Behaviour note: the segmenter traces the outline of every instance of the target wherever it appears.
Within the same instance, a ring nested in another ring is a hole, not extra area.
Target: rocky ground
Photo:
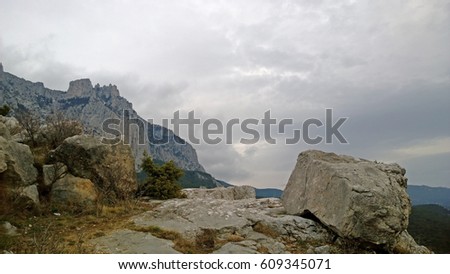
[[[290,253],[294,252],[323,253],[431,253],[426,247],[419,246],[406,230],[411,209],[410,201],[406,191],[406,183],[405,170],[396,164],[385,164],[333,153],[311,150],[300,153],[295,169],[292,173],[281,200],[277,199],[255,199],[255,191],[250,187],[221,188],[210,190],[186,190],[187,199],[166,201],[159,204],[153,211],[144,213],[131,219],[131,230],[120,230],[93,241],[98,252],[117,253],[189,252],[180,243],[180,238],[206,248],[197,250],[215,253]],[[129,242],[140,242],[144,241],[149,244],[130,245]],[[164,248],[154,250],[153,240],[156,246]],[[165,242],[158,238],[165,238]]]
[[[234,188],[219,188],[211,190],[185,190],[189,198],[160,201],[151,200],[143,201],[132,212],[128,209],[106,208],[103,214],[98,217],[89,215],[77,217],[66,214],[26,219],[16,227],[7,222],[0,227],[15,243],[2,252],[77,253],[147,254],[202,253],[231,254],[246,254],[269,253],[273,254],[294,253],[310,253],[314,254],[337,253],[376,253],[385,251],[359,243],[358,241],[341,237],[318,221],[298,216],[287,214],[281,200],[276,198],[255,199],[253,189],[249,187],[238,187]],[[426,253],[426,248],[419,247],[406,232],[400,235],[403,239],[396,252],[411,253]],[[17,245],[22,245],[21,250],[13,247]]]
[[[104,236],[91,241],[98,252],[111,253],[178,253],[180,249],[173,241],[158,238],[153,235],[155,230],[174,232],[181,237],[196,244],[204,244],[205,250],[214,253],[244,253],[248,254],[259,253],[320,252],[326,251],[331,252],[332,235],[322,226],[311,220],[291,215],[287,215],[279,199],[251,199],[231,200],[208,198],[196,198],[192,199],[175,199],[162,202],[154,209],[131,218],[130,228],[118,230]],[[205,242],[201,243],[203,237]]]

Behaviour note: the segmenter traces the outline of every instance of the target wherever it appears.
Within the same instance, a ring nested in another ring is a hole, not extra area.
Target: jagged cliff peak
[[[136,117],[145,122],[147,122],[138,115],[129,101],[120,95],[117,86],[110,84],[101,86],[96,83],[94,87],[90,79],[80,79],[70,82],[67,92],[45,88],[42,83],[31,82],[6,72],[0,74],[0,105],[7,104],[13,109],[21,108],[35,111],[43,121],[56,110],[63,112],[67,118],[80,121],[86,129],[98,135],[103,133],[102,126],[104,121],[112,118],[122,120],[125,109],[129,111],[132,117]],[[155,159],[164,162],[174,160],[177,165],[186,170],[193,171],[206,172],[198,161],[195,149],[189,144],[175,144],[175,138],[181,139],[170,130],[161,126],[153,124],[148,124],[148,128],[144,129],[144,142],[140,142],[138,128],[133,126],[130,132],[130,143],[133,154],[136,158],[136,163],[140,163],[144,150]],[[162,145],[154,142],[155,136],[168,136],[169,143]]]
[[[113,98],[120,97],[119,91],[116,85],[112,85],[112,84],[100,86],[101,85],[97,83],[94,88],[90,79],[86,78],[82,79],[75,80],[70,82],[69,87],[67,91],[68,96],[73,97],[87,97],[96,96],[109,98]]]
[[[80,80],[75,80],[70,82],[67,94],[76,97],[81,97],[86,96],[92,94],[93,88],[93,86],[90,80],[91,79],[78,79]]]
[[[105,85],[101,87],[98,83],[97,83],[95,87],[96,92],[100,95],[104,95],[105,96],[114,98],[115,97],[119,97],[120,95],[119,91],[116,85],[109,84],[108,86]]]

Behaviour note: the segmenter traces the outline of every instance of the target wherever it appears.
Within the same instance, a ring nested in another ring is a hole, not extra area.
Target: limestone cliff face
[[[92,84],[90,80],[91,79],[81,79],[79,80],[71,81],[69,84],[69,88],[67,92],[67,95],[73,97],[88,97],[91,95],[93,88]]]
[[[89,79],[81,79],[70,82],[67,92],[45,88],[43,83],[34,83],[5,72],[0,65],[0,105],[7,104],[14,110],[29,110],[38,115],[43,119],[55,111],[62,111],[67,118],[78,120],[84,125],[88,132],[98,136],[103,135],[102,125],[105,120],[113,118],[121,121],[118,129],[124,134],[122,127],[124,111],[128,111],[130,118],[139,119],[145,125],[144,130],[141,134],[143,142],[139,142],[140,133],[135,125],[131,127],[126,139],[131,146],[132,152],[136,159],[136,168],[146,150],[154,159],[164,161],[173,160],[177,165],[186,170],[199,171],[205,171],[198,161],[196,152],[189,143],[176,144],[175,139],[182,140],[170,130],[160,126],[148,123],[135,112],[131,103],[121,96],[118,89],[115,85],[101,86],[97,83],[94,87]],[[162,145],[156,145],[151,142],[155,136],[169,136],[169,143]]]

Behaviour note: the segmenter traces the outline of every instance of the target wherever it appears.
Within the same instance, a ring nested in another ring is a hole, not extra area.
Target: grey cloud
[[[189,87],[189,83],[185,81],[178,81],[168,82],[164,81],[158,82],[153,82],[149,80],[143,80],[138,74],[132,73],[128,74],[96,72],[91,75],[93,81],[102,85],[111,83],[117,85],[121,95],[133,103],[133,107],[138,110],[140,115],[146,119],[153,119],[157,123],[161,123],[161,118],[171,118],[174,111],[182,108],[183,104],[183,98]]]
[[[64,62],[57,61],[53,53],[46,47],[41,48],[35,47],[31,50],[21,50],[11,46],[6,46],[0,36],[0,58],[6,71],[13,73],[28,80],[38,82],[43,82],[48,87],[54,89],[63,90],[67,89],[70,81],[77,78],[82,78],[85,74],[83,69]]]
[[[409,184],[422,185],[438,186],[442,186],[449,187],[450,169],[450,154],[436,155],[438,156],[424,157],[416,158],[404,161],[403,165],[407,170],[407,177],[415,179],[413,181],[409,180]]]
[[[220,144],[215,146],[207,145],[197,146],[195,147],[199,155],[199,159],[201,162],[206,164],[208,172],[211,172],[215,177],[231,182],[237,182],[244,181],[247,179],[249,179],[252,173],[245,169],[245,163],[251,159],[242,156],[230,145]]]
[[[232,146],[197,146],[199,157],[205,167],[217,177],[229,180],[233,183],[281,187],[286,181],[300,151],[311,147],[378,160],[389,159],[393,150],[412,142],[425,141],[431,138],[449,136],[448,118],[450,114],[448,109],[450,81],[450,55],[447,48],[450,43],[450,6],[446,0],[390,1],[266,1],[215,1],[163,2],[133,1],[132,6],[115,0],[100,4],[41,0],[33,2],[33,9],[24,10],[22,1],[4,1],[6,9],[0,10],[0,25],[7,26],[0,35],[0,58],[6,70],[31,80],[43,82],[51,88],[66,89],[69,81],[77,78],[88,77],[101,84],[115,83],[123,96],[130,100],[143,118],[169,118],[175,110],[194,110],[204,119],[214,117],[225,121],[231,118],[260,118],[268,108],[278,118],[292,118],[299,122],[310,117],[323,118],[324,108],[333,108],[336,116],[350,117],[342,130],[351,144],[276,146],[259,145],[238,151]],[[411,183],[450,186],[443,162],[447,159],[443,155],[411,160],[398,159],[407,167]],[[439,160],[440,164],[434,167],[427,164]]]

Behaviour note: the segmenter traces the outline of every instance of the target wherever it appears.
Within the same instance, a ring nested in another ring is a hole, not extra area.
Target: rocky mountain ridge
[[[419,205],[434,204],[439,205],[445,208],[450,210],[450,188],[442,187],[433,187],[422,185],[408,185],[408,193],[410,196],[413,205]]]
[[[70,82],[67,92],[48,89],[41,82],[34,83],[26,80],[4,71],[2,66],[0,72],[0,105],[7,104],[14,111],[25,110],[40,116],[43,121],[49,115],[57,111],[63,112],[66,117],[72,119],[80,121],[85,127],[88,132],[98,136],[105,136],[101,124],[108,119],[118,119],[120,123],[119,130],[124,134],[122,127],[124,111],[128,112],[130,118],[138,119],[145,125],[144,132],[139,132],[136,126],[130,127],[129,134],[126,139],[130,141],[132,152],[136,159],[137,166],[146,150],[153,158],[164,162],[172,160],[179,166],[185,170],[205,172],[203,166],[199,163],[195,149],[189,144],[174,134],[171,130],[155,124],[150,124],[137,114],[130,102],[120,95],[118,88],[113,84],[101,86],[97,83],[94,87],[89,79],[81,79]],[[157,144],[162,138],[166,138],[170,141],[166,144]],[[144,136],[142,144],[139,139],[140,134]]]

